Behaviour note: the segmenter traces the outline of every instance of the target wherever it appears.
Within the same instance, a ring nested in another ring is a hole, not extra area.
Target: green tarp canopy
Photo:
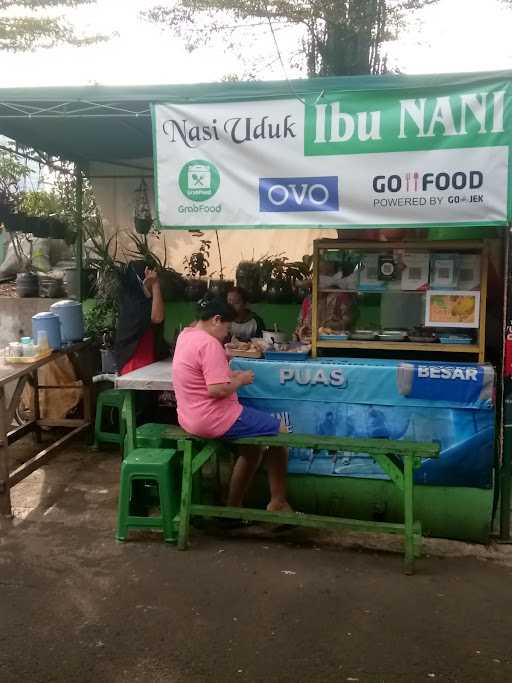
[[[406,76],[402,75],[319,78],[292,81],[242,82],[184,85],[123,86],[107,87],[102,86],[0,89],[0,133],[25,146],[86,165],[90,161],[111,161],[152,156],[150,104],[158,102],[187,103],[297,97],[326,90],[373,91],[396,89],[425,90],[433,88],[438,92],[443,86],[450,87],[457,83],[485,84],[498,78],[511,79],[512,72],[484,72],[453,75]]]

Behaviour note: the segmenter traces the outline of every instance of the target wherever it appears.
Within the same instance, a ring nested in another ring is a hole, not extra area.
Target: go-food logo
[[[179,186],[182,193],[190,200],[200,202],[205,201],[214,196],[218,189],[220,184],[220,175],[218,169],[212,164],[205,160],[192,160],[183,166],[179,175]]]
[[[259,178],[259,187],[260,212],[298,212],[339,211],[338,180],[337,175],[320,177],[270,178]]]

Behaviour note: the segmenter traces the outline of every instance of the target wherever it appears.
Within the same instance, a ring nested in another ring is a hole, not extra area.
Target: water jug
[[[38,333],[41,331],[46,333],[49,347],[55,350],[59,350],[62,344],[61,333],[61,329],[59,317],[55,314],[51,312],[42,312],[32,316],[32,338],[36,340],[38,339]]]
[[[82,306],[81,303],[73,300],[62,300],[51,305],[50,310],[60,318],[61,328],[62,343],[69,343],[83,340],[85,335]]]

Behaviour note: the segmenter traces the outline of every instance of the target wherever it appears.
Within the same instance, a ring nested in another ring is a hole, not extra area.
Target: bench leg
[[[413,473],[414,457],[404,457],[404,513],[405,541],[405,573],[409,575],[414,573],[415,544],[414,533],[414,524],[413,479]]]
[[[191,440],[187,440],[184,444],[183,453],[182,491],[181,494],[181,503],[179,519],[178,548],[182,550],[187,548],[189,534],[190,514],[192,491],[192,457],[193,453]]]

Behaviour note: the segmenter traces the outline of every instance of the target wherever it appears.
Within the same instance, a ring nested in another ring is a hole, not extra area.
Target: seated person
[[[346,331],[353,322],[354,314],[355,295],[351,292],[343,291],[341,288],[339,292],[322,292],[318,293],[317,316],[317,327],[327,327],[333,330]],[[298,321],[294,334],[297,339],[304,343],[310,343],[312,334],[312,298],[309,293],[304,299],[302,303]],[[344,278],[341,271],[337,272],[334,262],[319,260],[319,288],[338,288],[343,283]],[[309,279],[297,284],[299,288],[311,288],[313,280]]]
[[[231,325],[231,335],[242,341],[249,341],[254,337],[261,337],[265,326],[263,320],[256,314],[247,307],[248,299],[247,294],[243,288],[239,287],[232,287],[227,293],[227,301],[235,310],[236,316]]]
[[[149,268],[144,261],[131,261],[121,277],[119,299],[119,318],[116,333],[114,348],[118,371],[122,375],[150,364],[159,359],[156,348],[159,341],[163,339],[162,325],[164,318],[164,305],[157,273],[154,269]]]
[[[238,438],[246,436],[264,436],[277,434],[282,428],[279,420],[269,414],[240,404],[236,392],[241,386],[251,384],[255,378],[252,371],[231,372],[222,343],[229,334],[230,326],[236,317],[236,311],[231,305],[219,299],[203,300],[198,303],[196,326],[183,329],[177,340],[173,361],[173,382],[177,405],[178,420],[181,427],[190,433],[204,438]],[[237,460],[232,474],[227,502],[228,506],[240,507],[262,458],[261,449],[257,446],[239,447]],[[267,509],[273,511],[291,511],[286,496],[287,462],[288,457],[287,448],[270,448],[266,460],[271,497]]]

